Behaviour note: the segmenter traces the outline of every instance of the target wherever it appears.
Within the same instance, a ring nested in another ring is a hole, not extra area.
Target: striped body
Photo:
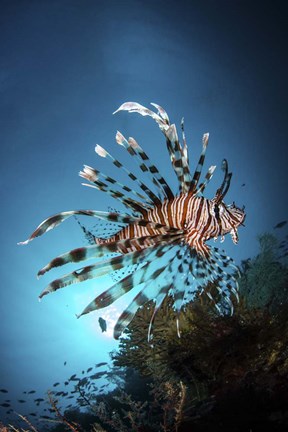
[[[75,210],[62,212],[50,217],[41,223],[27,240],[19,244],[26,244],[35,238],[54,228],[71,216],[87,216],[124,226],[108,238],[88,232],[91,245],[69,251],[53,259],[37,273],[39,277],[52,269],[70,263],[75,263],[97,258],[96,263],[83,267],[52,281],[40,294],[40,298],[49,293],[73,284],[100,277],[104,275],[117,273],[116,281],[104,292],[97,295],[79,316],[110,305],[117,299],[131,290],[138,288],[139,292],[121,315],[114,329],[114,337],[117,339],[132,320],[139,307],[153,299],[155,303],[155,307],[148,330],[148,341],[152,336],[152,328],[155,316],[163,301],[169,294],[174,300],[173,306],[178,315],[186,303],[194,300],[196,294],[207,294],[215,303],[216,308],[222,313],[233,310],[232,294],[237,300],[237,268],[229,256],[206,243],[209,239],[220,237],[223,242],[225,234],[230,233],[234,244],[238,242],[238,227],[244,223],[245,211],[234,205],[226,205],[223,200],[229,188],[232,174],[228,172],[228,163],[224,158],[222,165],[224,176],[223,181],[212,199],[205,198],[203,194],[206,186],[210,180],[216,167],[212,165],[208,170],[203,181],[199,183],[208,143],[209,134],[203,134],[201,153],[193,176],[190,170],[188,151],[184,129],[184,120],[181,124],[183,145],[180,143],[175,125],[171,123],[165,110],[157,104],[151,104],[157,109],[157,113],[135,102],[126,102],[117,111],[137,112],[143,116],[148,116],[155,120],[165,137],[171,164],[178,181],[178,189],[175,193],[137,141],[131,137],[127,139],[118,131],[116,135],[116,143],[125,148],[143,173],[143,177],[152,182],[152,187],[124,166],[101,146],[96,145],[95,150],[98,156],[108,159],[120,170],[124,171],[136,188],[132,188],[93,168],[85,165],[79,175],[89,182],[82,184],[107,193],[127,208],[127,213],[107,212],[96,210]],[[220,295],[220,299],[214,299],[207,288],[212,283]],[[177,318],[177,332],[180,337],[180,332]]]
[[[148,211],[143,211],[143,218],[164,226],[157,228],[150,226],[142,226],[135,222],[127,226],[113,236],[107,239],[95,239],[98,244],[114,242],[120,240],[131,239],[135,239],[135,242],[127,247],[121,246],[119,250],[120,253],[127,253],[136,250],[140,250],[153,244],[148,237],[167,233],[167,227],[183,231],[183,239],[190,247],[195,249],[202,256],[209,255],[209,247],[204,243],[212,238],[216,238],[220,235],[222,236],[231,230],[231,223],[228,218],[222,215],[222,226],[220,226],[215,215],[214,206],[214,202],[203,197],[199,197],[190,193],[182,194],[170,200],[165,200],[164,202]],[[147,239],[144,244],[137,244],[137,238],[147,236]],[[237,218],[234,218],[234,223],[237,224]],[[225,225],[226,229],[222,230]]]

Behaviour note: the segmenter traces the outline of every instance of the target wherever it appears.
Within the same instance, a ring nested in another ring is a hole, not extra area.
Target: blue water
[[[163,173],[171,185],[175,184],[163,136],[151,120],[127,113],[111,114],[123,102],[132,100],[147,106],[151,101],[162,105],[179,128],[183,115],[191,160],[197,162],[203,133],[211,132],[205,167],[216,164],[218,169],[207,191],[207,196],[213,196],[222,179],[221,160],[226,157],[233,175],[227,200],[247,207],[246,227],[239,230],[240,241],[237,247],[227,237],[224,248],[237,262],[254,254],[257,249],[256,235],[269,230],[278,222],[287,218],[287,180],[285,175],[287,162],[286,128],[287,122],[287,61],[285,57],[285,29],[281,7],[272,11],[261,2],[193,1],[49,1],[13,1],[2,2],[0,23],[1,33],[0,109],[1,213],[2,241],[0,307],[1,320],[0,341],[1,351],[0,388],[7,389],[9,393],[0,393],[0,404],[10,399],[12,408],[23,414],[39,410],[30,396],[25,403],[18,403],[17,399],[23,399],[23,391],[36,390],[40,397],[58,381],[62,383],[74,373],[80,374],[95,363],[109,360],[109,352],[118,346],[111,336],[111,329],[126,300],[121,300],[112,308],[76,319],[75,314],[81,312],[88,303],[107,286],[107,279],[66,288],[38,302],[37,295],[51,279],[50,274],[38,282],[35,276],[38,270],[56,255],[86,243],[76,222],[71,220],[27,246],[17,246],[17,242],[24,240],[43,219],[59,211],[84,208],[107,210],[108,206],[117,207],[117,203],[100,192],[83,187],[77,174],[85,163],[114,175],[110,165],[95,155],[94,148],[97,142],[129,166],[131,160],[115,142],[116,131],[135,137]],[[103,334],[97,322],[101,315],[107,320],[109,332]],[[0,419],[6,423],[11,417],[6,408],[0,406]]]

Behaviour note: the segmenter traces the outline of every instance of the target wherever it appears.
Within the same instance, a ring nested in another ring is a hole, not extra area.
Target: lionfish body
[[[53,228],[66,219],[74,215],[92,216],[122,226],[116,233],[107,238],[94,237],[94,243],[89,246],[75,249],[55,258],[38,272],[38,276],[42,275],[51,269],[72,262],[79,262],[87,259],[103,257],[96,264],[84,267],[51,282],[40,294],[40,298],[49,293],[69,285],[109,274],[117,274],[117,279],[113,285],[94,299],[79,316],[107,306],[132,289],[139,286],[139,292],[121,315],[114,329],[114,337],[118,338],[133,318],[139,307],[153,299],[156,304],[149,328],[148,339],[150,339],[154,318],[164,299],[169,295],[173,297],[173,305],[177,313],[198,294],[205,292],[215,303],[216,307],[222,312],[228,309],[233,312],[232,293],[237,299],[237,268],[230,257],[216,248],[206,244],[208,240],[220,236],[222,240],[227,233],[231,234],[234,244],[238,241],[237,228],[242,225],[245,218],[244,208],[240,209],[233,204],[228,206],[222,202],[229,188],[232,174],[228,172],[228,164],[224,158],[222,165],[224,178],[213,199],[207,199],[203,195],[206,186],[213,174],[216,166],[210,166],[203,183],[199,183],[209,135],[204,133],[202,144],[202,151],[193,177],[190,170],[183,120],[182,125],[183,146],[179,142],[175,125],[171,125],[167,114],[159,105],[151,104],[157,108],[157,114],[137,103],[129,102],[122,105],[117,111],[124,110],[150,116],[156,121],[166,138],[166,142],[172,165],[178,180],[179,190],[175,195],[166,181],[134,138],[127,139],[118,131],[116,135],[116,142],[124,147],[137,162],[141,170],[151,178],[155,192],[99,145],[94,149],[99,156],[110,159],[117,168],[124,170],[129,177],[142,191],[141,193],[86,165],[79,175],[90,182],[85,186],[90,186],[107,193],[121,202],[128,209],[129,213],[106,212],[91,210],[78,210],[59,213],[43,221],[23,244]],[[206,287],[210,284],[215,285],[220,296],[220,301],[216,301]]]
[[[216,218],[213,200],[209,200],[204,198],[182,193],[178,196],[170,200],[166,200],[159,206],[155,206],[152,210],[142,212],[143,219],[153,222],[154,226],[149,225],[143,226],[136,222],[130,224],[115,235],[107,239],[95,239],[98,244],[115,242],[119,240],[131,239],[135,239],[134,243],[129,243],[127,248],[123,245],[117,250],[121,253],[126,253],[153,245],[153,236],[163,234],[167,234],[167,227],[171,230],[182,230],[182,240],[192,248],[196,250],[198,254],[204,257],[209,257],[209,248],[205,242],[212,238],[216,238],[220,235],[222,236],[231,231],[231,223],[229,220],[234,218],[234,224],[239,224],[238,218],[231,214],[227,217],[228,225],[226,229],[221,228]],[[137,238],[147,237],[144,244],[137,243]],[[236,230],[232,228],[232,235],[236,235]],[[114,220],[112,214],[110,220]],[[222,220],[224,219],[224,215],[222,215]],[[158,228],[154,227],[158,224]],[[116,220],[118,215],[115,215]]]

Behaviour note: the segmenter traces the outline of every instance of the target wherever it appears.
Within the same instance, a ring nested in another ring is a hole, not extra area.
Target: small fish
[[[71,399],[75,397],[72,395],[70,396],[68,396],[67,399]]]
[[[87,377],[85,377],[79,381],[78,385],[81,386],[87,386],[88,382],[89,382]]]
[[[91,370],[92,372],[92,369],[94,368],[90,367],[87,369],[87,373],[89,373]]]
[[[287,224],[287,220],[280,222],[274,226],[274,229],[281,228]]]
[[[105,372],[107,371],[102,371],[104,372],[99,372],[94,374],[90,376],[90,379],[98,379],[107,373]]]
[[[59,385],[61,383],[57,382],[53,384],[53,387],[55,387]]]
[[[98,320],[100,328],[101,328],[102,332],[106,332],[107,330],[107,325],[106,320],[101,317]]]
[[[64,367],[67,363],[67,361],[64,361]]]
[[[21,399],[17,401],[20,403],[25,403],[26,401]]]
[[[74,374],[68,379],[73,380],[76,376],[76,374]]]
[[[70,383],[67,381],[65,381],[64,384],[66,386]]]
[[[36,417],[36,413],[29,413],[30,416],[32,416]]]
[[[240,186],[243,187],[247,184],[244,183]]]
[[[33,402],[41,402],[45,400],[42,398],[38,398],[33,400],[35,401]]]
[[[10,407],[10,404],[8,403],[3,403],[1,404],[0,405],[0,406],[5,407]]]
[[[95,368],[97,368],[101,366],[107,365],[109,363],[105,362],[99,362],[101,363],[97,363],[95,366]]]
[[[32,394],[37,392],[34,390],[32,390],[28,392],[28,394]]]
[[[4,389],[0,389],[0,392],[4,393],[8,393],[8,390]]]

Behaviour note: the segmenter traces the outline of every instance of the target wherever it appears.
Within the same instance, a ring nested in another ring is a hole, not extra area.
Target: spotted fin
[[[108,306],[133,288],[137,288],[143,285],[143,288],[121,315],[114,329],[114,337],[118,338],[123,330],[133,318],[139,306],[145,303],[151,299],[156,298],[163,288],[167,283],[165,279],[161,279],[160,276],[167,270],[167,261],[174,259],[174,253],[175,246],[171,244],[154,247],[146,258],[142,267],[137,270],[131,275],[125,277],[93,300],[84,310],[79,316],[89,313],[92,311]],[[158,263],[155,267],[155,259],[156,259]]]
[[[152,299],[155,301],[155,309],[151,319],[148,331],[148,339],[151,340],[153,323],[157,312],[166,296],[170,294],[174,300],[173,307],[178,315],[183,307],[189,302],[194,300],[196,295],[202,295],[207,294],[214,302],[216,307],[221,314],[228,310],[232,313],[233,309],[232,294],[238,299],[237,289],[238,289],[236,272],[237,268],[233,263],[232,259],[223,254],[216,248],[211,248],[211,254],[208,260],[203,258],[188,246],[184,247],[179,244],[152,247],[142,266],[132,274],[125,277],[93,300],[79,316],[110,305],[133,288],[142,288],[121,315],[115,327],[114,337],[118,339],[123,330],[132,320],[138,308]],[[219,295],[220,299],[214,299],[209,291],[204,289],[210,283],[215,284]],[[157,268],[153,267],[153,262],[157,257]],[[181,330],[177,327],[179,337]]]

